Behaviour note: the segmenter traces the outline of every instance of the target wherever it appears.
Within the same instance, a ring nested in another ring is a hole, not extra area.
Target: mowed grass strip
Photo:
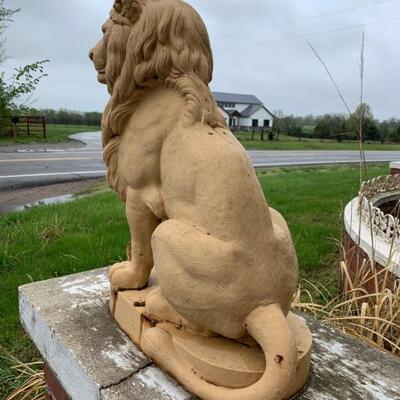
[[[339,143],[334,140],[309,138],[302,138],[300,142],[296,137],[284,135],[280,135],[280,140],[268,141],[268,131],[264,135],[265,140],[261,141],[259,132],[255,132],[253,142],[251,139],[251,132],[235,132],[234,134],[240,141],[245,148],[249,150],[355,150],[353,151],[359,150],[359,143],[355,141],[346,141]],[[373,143],[363,143],[364,150],[379,150],[383,151],[394,150],[400,150],[400,144],[383,144],[375,142]]]
[[[47,127],[47,136],[45,140],[42,134],[36,133],[28,137],[26,133],[21,133],[21,135],[14,139],[13,137],[7,136],[0,136],[0,145],[20,144],[41,143],[54,143],[67,142],[71,139],[68,138],[70,134],[85,132],[99,131],[102,129],[96,126],[76,125],[53,125],[49,124]]]
[[[0,294],[0,344],[27,362],[36,356],[19,323],[17,287],[23,284],[106,266],[126,258],[125,251],[129,238],[129,231],[125,218],[123,205],[112,191],[102,191],[63,205],[42,206],[26,211],[10,214],[0,219]],[[322,283],[335,289],[337,284],[336,268],[340,260],[339,242],[341,234],[343,208],[347,202],[357,195],[359,186],[359,169],[353,166],[271,169],[257,172],[269,204],[285,217],[291,230],[298,256],[302,277]],[[388,165],[369,166],[368,173],[370,177],[388,174]]]

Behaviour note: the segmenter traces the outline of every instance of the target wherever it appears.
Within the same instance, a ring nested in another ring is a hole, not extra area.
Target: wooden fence
[[[20,137],[41,136],[46,139],[47,131],[47,126],[46,117],[42,116],[8,116],[0,119],[0,135],[3,136]]]

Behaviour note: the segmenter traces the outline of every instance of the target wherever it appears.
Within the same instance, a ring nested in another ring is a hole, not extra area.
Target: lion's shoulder
[[[131,115],[126,126],[126,129],[138,129],[144,132],[155,127],[161,127],[163,131],[166,131],[180,122],[184,117],[186,105],[185,99],[180,95],[169,89],[162,88],[150,92],[144,96],[133,113]]]

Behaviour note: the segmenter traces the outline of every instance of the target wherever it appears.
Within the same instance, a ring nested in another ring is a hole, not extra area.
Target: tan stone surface
[[[153,286],[145,289],[118,292],[117,298],[113,311],[113,316],[122,329],[139,348],[143,349],[142,339],[146,340],[146,330],[159,329],[168,333],[170,342],[168,346],[169,351],[174,350],[169,361],[175,360],[188,365],[188,369],[193,375],[193,380],[201,379],[212,384],[232,388],[244,388],[253,384],[261,379],[266,369],[266,362],[263,351],[252,337],[246,336],[239,340],[230,340],[219,336],[209,337],[188,332],[182,323],[177,325],[167,322],[160,322],[147,318],[145,314],[147,296],[152,292]],[[312,336],[304,322],[293,313],[289,313],[287,318],[288,324],[295,338],[298,355],[296,375],[292,390],[284,398],[289,398],[302,388],[309,373],[312,343]],[[171,376],[175,376],[175,369],[160,363]],[[156,346],[153,358],[157,359],[157,353],[161,350]],[[280,359],[274,359],[274,362],[279,364]]]
[[[104,37],[89,54],[97,69],[99,82],[106,84],[111,97],[103,116],[103,134],[104,156],[108,169],[108,182],[126,204],[126,214],[131,233],[129,260],[112,266],[110,278],[113,291],[146,287],[153,266],[157,274],[159,288],[147,293],[144,314],[150,319],[180,324],[188,331],[207,337],[217,334],[238,341],[248,334],[254,338],[264,351],[266,367],[260,380],[244,389],[218,387],[198,378],[194,379],[189,368],[176,353],[168,330],[158,327],[149,328],[141,339],[141,347],[163,368],[168,370],[186,387],[203,399],[251,399],[282,400],[297,384],[298,351],[295,337],[286,319],[298,278],[297,260],[288,227],[280,214],[268,207],[247,153],[228,128],[213,98],[208,85],[212,78],[213,61],[207,30],[199,15],[191,6],[181,0],[117,0],[109,18],[103,26]],[[137,329],[138,320],[125,321]]]

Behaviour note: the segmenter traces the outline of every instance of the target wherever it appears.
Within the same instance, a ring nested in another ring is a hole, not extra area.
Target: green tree
[[[399,119],[391,118],[392,119],[382,121],[378,125],[379,135],[381,136],[381,140],[383,141],[396,142],[396,143],[400,142],[400,121]]]
[[[300,126],[296,125],[291,128],[288,133],[289,135],[297,137],[300,142],[303,135],[303,128]]]
[[[0,69],[0,125],[5,116],[26,109],[29,101],[41,79],[48,75],[44,73],[44,65],[49,60],[42,60],[15,69],[14,74],[10,77],[6,77],[4,70]],[[4,7],[4,0],[0,0],[0,68],[2,68],[7,58],[5,47],[5,33],[8,26],[13,20],[13,16],[21,10],[18,9],[14,10]]]
[[[320,118],[316,126],[314,131],[314,135],[319,138],[326,139],[330,138],[331,139],[336,139],[336,141],[341,142],[343,137],[343,132],[345,131],[346,121],[345,117],[340,114],[326,114]]]
[[[399,125],[396,129],[393,135],[393,138],[394,136],[396,142],[400,142],[400,123]]]
[[[356,110],[348,119],[346,125],[349,132],[357,133],[358,137],[360,134],[360,122],[362,119],[362,136],[363,140],[370,140],[374,141],[376,140],[380,140],[379,132],[377,128],[377,124],[374,118],[372,113],[371,108],[367,103],[363,103],[358,106]]]
[[[380,122],[378,127],[381,138],[382,143],[383,143],[390,140],[390,127],[388,121],[383,121],[381,122]]]

